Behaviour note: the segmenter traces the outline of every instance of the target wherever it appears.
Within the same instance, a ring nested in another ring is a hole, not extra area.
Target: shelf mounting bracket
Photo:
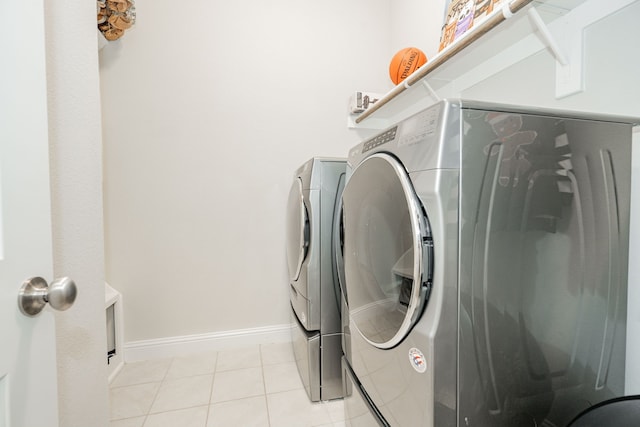
[[[437,93],[428,82],[427,79],[423,79],[422,83],[433,98],[436,102],[440,101],[441,99]]]
[[[528,13],[533,22],[536,27],[541,38],[554,55],[556,62],[556,98],[558,99],[584,91],[584,77],[583,73],[584,55],[584,46],[583,29],[578,27],[571,21],[561,17],[562,21],[557,27],[562,33],[561,38],[564,42],[564,49],[562,49],[548,27],[544,22],[535,8],[530,8]],[[568,51],[568,55],[564,54]]]

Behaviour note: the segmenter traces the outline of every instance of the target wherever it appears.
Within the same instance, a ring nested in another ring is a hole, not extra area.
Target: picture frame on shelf
[[[453,43],[476,24],[487,18],[500,4],[509,0],[451,0],[446,3],[446,10],[441,35],[439,47],[439,51],[441,51]]]

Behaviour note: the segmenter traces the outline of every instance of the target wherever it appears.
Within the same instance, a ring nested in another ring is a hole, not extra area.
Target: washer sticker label
[[[420,373],[424,373],[427,369],[427,365],[426,360],[422,352],[416,348],[411,348],[408,355],[412,366],[416,371]]]

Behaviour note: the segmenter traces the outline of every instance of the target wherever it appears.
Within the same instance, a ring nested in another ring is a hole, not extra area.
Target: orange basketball
[[[405,79],[418,68],[427,62],[427,58],[424,52],[417,48],[413,47],[409,47],[400,50],[392,58],[389,68],[390,77],[393,83],[397,85]]]

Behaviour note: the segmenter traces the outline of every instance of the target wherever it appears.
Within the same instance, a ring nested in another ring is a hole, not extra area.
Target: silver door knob
[[[73,305],[77,295],[77,288],[74,282],[70,278],[66,277],[54,280],[49,286],[46,280],[40,277],[34,277],[25,281],[21,287],[18,298],[18,304],[21,312],[27,316],[33,317],[40,313],[48,302],[54,309],[62,311],[67,309]]]

